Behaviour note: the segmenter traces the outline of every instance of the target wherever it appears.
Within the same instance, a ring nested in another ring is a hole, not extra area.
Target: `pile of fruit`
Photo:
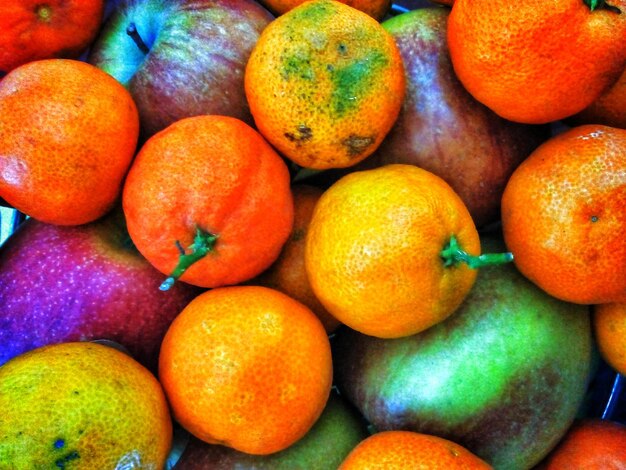
[[[417,469],[522,469],[625,468],[626,418],[615,405],[626,369],[626,0],[451,0],[447,1],[331,0],[3,0],[0,6],[0,203],[26,219],[0,249],[0,469]],[[608,376],[615,386],[606,411],[600,382]]]

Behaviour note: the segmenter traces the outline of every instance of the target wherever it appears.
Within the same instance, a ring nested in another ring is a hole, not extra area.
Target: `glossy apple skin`
[[[533,126],[514,123],[503,119],[475,100],[463,87],[455,75],[450,61],[446,40],[446,24],[449,8],[432,7],[415,10],[396,16],[384,22],[383,26],[395,39],[403,58],[407,80],[407,94],[398,120],[377,151],[356,169],[369,168],[390,163],[407,163],[422,167],[440,176],[450,184],[465,202],[477,226],[481,227],[499,219],[500,198],[510,174],[537,146],[549,137],[549,128],[545,126]]]
[[[393,340],[375,339],[344,328],[337,333],[333,353],[337,384],[340,390],[378,430],[405,429],[441,436],[464,446],[496,468],[528,469],[540,461],[557,443],[572,423],[583,401],[593,369],[592,339],[588,306],[564,303],[549,296],[534,286],[510,264],[481,269],[474,287],[460,309],[445,321],[415,336]],[[496,250],[503,245],[486,244],[485,251]]]
[[[251,0],[126,0],[119,3],[104,26],[89,55],[88,61],[110,74],[128,88],[136,103],[139,111],[143,134],[146,138],[182,118],[204,114],[228,115],[252,124],[253,122],[245,97],[243,77],[248,57],[261,32],[274,17],[261,5]],[[141,51],[126,31],[131,22],[135,24],[137,31],[149,50],[147,54]]]
[[[169,325],[174,318],[200,290],[181,282],[165,293],[158,289],[164,276],[154,269],[131,245],[121,215],[117,212],[110,216],[87,225],[67,227],[56,226],[29,219],[7,240],[0,251],[0,365],[23,352],[48,344],[68,341],[106,339],[119,343],[137,360],[154,371],[156,367],[160,343]]]

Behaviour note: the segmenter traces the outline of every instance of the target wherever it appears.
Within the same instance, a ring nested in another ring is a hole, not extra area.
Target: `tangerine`
[[[52,58],[77,58],[97,36],[104,13],[104,0],[48,0],[44,2],[37,0],[3,0],[0,6],[0,75],[28,62]]]
[[[621,374],[626,375],[626,303],[608,303],[604,304],[595,305],[593,309],[593,324],[596,341],[599,350],[602,356],[611,367]]]
[[[173,322],[162,343],[159,366],[159,375],[176,420],[191,433],[205,442],[227,446],[246,453],[264,455],[284,450],[306,434],[322,413],[330,393],[332,378],[332,364],[329,340],[321,322],[308,308],[280,292],[260,286],[233,286],[213,289],[195,298]]]
[[[329,313],[317,298],[311,289],[306,272],[304,259],[305,243],[306,235],[315,206],[324,191],[314,186],[301,184],[297,184],[292,187],[294,202],[294,222],[292,232],[288,240],[283,247],[280,255],[273,265],[259,276],[254,282],[280,291],[309,307],[320,319],[329,333],[334,331],[340,326],[340,322]]]
[[[626,164],[626,130],[599,125],[585,125],[571,129],[551,138],[536,149],[513,173],[504,190],[501,207],[503,233],[507,247],[514,253],[516,267],[529,279],[549,294],[562,300],[583,304],[626,302],[626,278],[623,273],[626,262]]]
[[[391,0],[338,0],[358,10],[362,11],[380,22],[391,7]],[[277,15],[281,15],[298,6],[307,0],[263,0],[260,2]]]
[[[573,121],[579,124],[588,123],[602,124],[619,128],[626,129],[626,68],[621,76],[613,86],[609,90],[604,93],[589,106],[573,117]]]
[[[549,455],[539,468],[545,470],[583,469],[588,470],[623,470],[626,466],[626,426],[620,422],[587,418],[576,421],[558,445]]]
[[[531,124],[545,123],[565,118],[579,112],[588,106],[616,81],[626,65],[626,14],[626,0],[556,0],[548,4],[542,0],[528,0],[521,2],[511,2],[507,0],[456,0],[452,8],[448,24],[448,42],[452,63],[457,76],[468,91],[478,100],[506,119]]]
[[[116,468],[163,468],[170,449],[172,438],[172,425],[167,403],[161,386],[151,373],[128,355],[110,347],[90,342],[70,342],[41,347],[16,357],[0,367],[0,405],[3,411],[0,415],[0,468],[22,469],[43,468],[111,469]]]
[[[321,169],[345,167],[351,166],[364,159],[376,149],[392,126],[402,107],[406,85],[402,59],[392,36],[372,17],[343,3],[333,0],[311,0],[300,5],[271,22],[262,33],[248,61],[244,78],[246,96],[257,128],[278,151],[302,167]]]
[[[470,214],[460,198],[443,179],[416,166],[405,164],[392,164],[369,170],[350,173],[333,184],[322,196],[316,205],[306,238],[305,266],[314,293],[331,314],[349,327],[367,335],[389,338],[411,335],[424,330],[448,317],[460,304],[471,288],[476,278],[476,268],[484,264],[511,260],[508,255],[480,255],[480,240]]]
[[[61,225],[78,225],[97,220],[113,207],[121,191],[122,183],[135,152],[139,130],[138,113],[130,94],[112,77],[93,66],[79,61],[64,59],[50,59],[27,63],[13,70],[0,81],[0,196],[15,208],[40,221]]]
[[[232,117],[204,115],[182,119],[151,137],[140,150],[128,174],[123,192],[123,207],[130,235],[138,250],[160,271],[170,275],[161,287],[166,291],[177,278],[204,288],[243,282],[261,273],[276,259],[290,234],[293,223],[293,201],[288,168],[282,159],[256,131],[242,121]]]
[[[432,435],[408,431],[395,430],[379,432],[370,436],[357,445],[342,463],[338,470],[412,470],[416,469],[477,470],[487,470],[492,468],[491,466],[465,448],[451,441]]]

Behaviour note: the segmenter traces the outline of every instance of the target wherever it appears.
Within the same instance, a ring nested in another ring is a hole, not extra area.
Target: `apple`
[[[553,448],[569,428],[582,405],[595,367],[589,306],[561,302],[543,292],[520,274],[513,265],[481,268],[473,289],[459,309],[445,321],[417,335],[392,340],[369,337],[345,328],[335,336],[333,355],[337,385],[342,394],[353,403],[377,430],[403,429],[437,435],[460,444],[497,468],[526,470],[533,467]],[[495,252],[504,248],[503,240],[484,237],[484,252]]]
[[[161,341],[172,320],[200,290],[184,283],[177,284],[166,293],[158,290],[164,276],[152,267],[134,248],[126,231],[121,210],[117,210],[104,218],[89,224],[78,226],[56,226],[29,219],[0,247],[0,365],[22,353],[44,345],[69,341],[106,339],[119,343],[136,359],[151,370],[155,371]]]
[[[129,90],[138,107],[144,139],[180,119],[203,114],[217,114],[235,117],[252,125],[253,121],[245,96],[243,79],[246,62],[261,32],[274,17],[270,12],[253,0],[123,0],[113,11],[93,46],[87,60],[113,76]]]
[[[479,228],[499,219],[500,199],[506,183],[513,170],[540,144],[549,137],[549,127],[525,125],[505,120],[474,99],[463,87],[455,75],[450,60],[446,40],[446,23],[450,9],[431,6],[396,16],[383,22],[383,26],[395,39],[404,61],[407,83],[407,92],[403,107],[397,121],[376,152],[355,169],[371,168],[391,163],[404,163],[416,165],[436,174],[448,182],[463,200]]]

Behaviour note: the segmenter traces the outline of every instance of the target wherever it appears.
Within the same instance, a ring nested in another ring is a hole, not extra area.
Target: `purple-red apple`
[[[124,0],[118,5],[104,26],[89,55],[88,61],[110,74],[127,87],[137,104],[144,136],[149,136],[182,118],[204,114],[215,114],[232,116],[253,124],[245,96],[243,81],[244,70],[250,53],[263,29],[275,17],[254,0]]]
[[[396,16],[384,22],[383,26],[395,39],[403,58],[407,80],[407,94],[398,120],[377,151],[355,169],[369,168],[390,163],[408,163],[427,169],[446,180],[462,198],[479,227],[499,219],[500,198],[507,180],[518,164],[549,136],[548,127],[517,124],[503,119],[475,100],[463,87],[455,75],[450,61],[446,40],[446,24],[449,8],[432,7],[415,10]]]
[[[134,248],[126,231],[121,211],[116,211],[106,217],[88,225],[60,227],[29,219],[5,242],[0,251],[0,365],[17,355],[44,345],[67,341],[105,339],[120,343],[138,361],[155,371],[161,341],[172,320],[200,290],[184,283],[178,283],[166,293],[158,290],[164,276],[152,267]]]

